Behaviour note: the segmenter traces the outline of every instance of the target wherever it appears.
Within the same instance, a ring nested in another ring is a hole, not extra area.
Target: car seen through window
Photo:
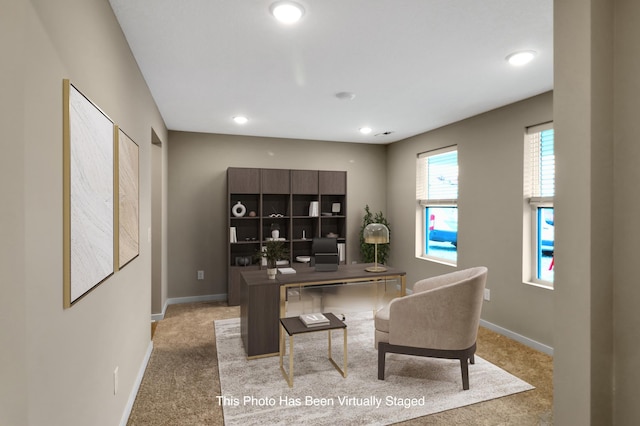
[[[458,212],[457,207],[426,207],[425,216],[428,223],[426,227],[427,231],[425,253],[428,256],[439,258],[455,262],[457,258],[458,230]]]

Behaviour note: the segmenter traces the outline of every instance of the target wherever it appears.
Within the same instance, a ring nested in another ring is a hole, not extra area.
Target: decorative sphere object
[[[249,217],[254,217],[256,216],[256,212],[254,211],[250,211],[248,214]]]
[[[236,266],[247,266],[251,264],[251,258],[249,257],[244,256],[240,256],[235,258],[236,264]]]

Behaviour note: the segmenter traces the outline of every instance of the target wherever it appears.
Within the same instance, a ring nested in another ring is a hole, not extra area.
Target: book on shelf
[[[311,314],[304,314],[300,315],[300,319],[307,327],[318,326],[329,325],[330,321],[327,317],[320,313],[315,313]]]
[[[278,268],[278,272],[284,274],[295,274],[296,272],[296,270],[292,268],[288,267],[284,268]]]

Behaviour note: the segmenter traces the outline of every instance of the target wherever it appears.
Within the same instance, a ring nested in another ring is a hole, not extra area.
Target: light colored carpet
[[[462,391],[459,361],[406,356],[394,354],[387,354],[386,381],[377,380],[377,352],[373,346],[373,327],[372,312],[348,314],[348,376],[344,379],[327,360],[327,342],[326,331],[295,336],[294,387],[289,388],[280,371],[278,356],[247,361],[240,335],[240,319],[215,320],[215,330],[221,393],[214,403],[223,407],[225,425],[278,424],[309,424],[318,425],[342,423],[348,424],[379,425],[394,423],[533,389],[534,387],[477,356],[475,365],[470,365],[470,390]],[[342,331],[333,331],[333,357],[340,366],[342,359]]]

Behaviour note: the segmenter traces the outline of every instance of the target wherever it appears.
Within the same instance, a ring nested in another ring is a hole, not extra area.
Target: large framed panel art
[[[139,149],[137,144],[124,132],[116,126],[116,153],[118,192],[118,203],[116,203],[117,214],[115,216],[117,220],[118,237],[114,240],[118,257],[117,268],[121,268],[138,256],[139,252]]]
[[[113,121],[68,81],[64,79],[63,88],[63,195],[64,199],[63,216],[64,221],[63,232],[64,257],[63,278],[63,306],[68,308],[114,273],[114,128]]]

